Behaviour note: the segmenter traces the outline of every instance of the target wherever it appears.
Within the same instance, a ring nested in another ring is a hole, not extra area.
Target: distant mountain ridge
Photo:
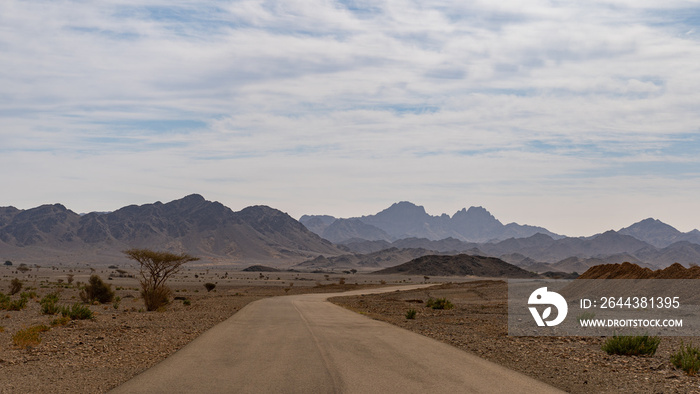
[[[254,206],[235,212],[219,203],[205,200],[202,196],[194,194],[165,204],[159,202],[139,206],[131,205],[109,213],[92,213],[81,216],[60,204],[46,205],[26,210],[21,210],[11,207],[0,208],[0,254],[6,258],[16,256],[20,258],[39,257],[49,252],[61,255],[110,256],[119,256],[121,250],[132,247],[144,247],[162,250],[183,251],[215,260],[240,261],[267,261],[288,262],[301,261],[321,254],[336,255],[344,253],[334,245],[306,229],[304,225],[279,210],[264,206]]]
[[[252,206],[236,212],[217,202],[208,201],[196,194],[169,202],[127,206],[112,212],[77,214],[58,203],[25,210],[0,206],[0,258],[41,264],[49,259],[53,262],[91,262],[124,261],[123,250],[133,246],[192,253],[214,264],[260,264],[282,269],[303,262],[310,268],[354,267],[361,269],[399,264],[426,253],[451,255],[463,253],[495,257],[532,271],[582,272],[591,266],[606,263],[630,262],[650,268],[664,268],[676,262],[685,265],[700,264],[700,231],[681,232],[658,220],[649,218],[617,231],[612,230],[589,237],[565,237],[550,233],[540,227],[513,224],[504,225],[483,208],[475,207],[460,210],[453,215],[430,216],[422,207],[406,202],[397,203],[377,214],[347,219],[337,219],[331,216],[305,216],[299,221],[276,209],[265,206]],[[488,241],[465,241],[472,238]]]
[[[370,253],[393,247],[400,248],[421,248],[447,254],[465,253],[486,255],[502,258],[509,262],[538,272],[579,270],[583,272],[592,265],[627,261],[651,267],[665,267],[677,262],[687,265],[700,263],[700,231],[696,230],[684,233],[658,220],[649,218],[617,231],[611,230],[588,237],[567,237],[554,234],[541,227],[515,224],[504,225],[482,207],[473,207],[460,210],[451,217],[445,214],[438,216],[427,215],[423,207],[407,202],[399,202],[377,214],[347,219],[337,219],[330,216],[302,216],[300,222],[313,224],[315,232],[351,251],[358,253]]]
[[[684,233],[667,224],[664,223],[659,220],[651,218],[647,218],[628,227],[619,230],[618,233],[631,236],[648,243],[658,248],[664,248],[678,242],[686,241],[691,243],[700,244],[700,232],[696,229],[690,232]]]
[[[553,238],[561,238],[561,236],[541,227],[511,223],[504,225],[486,210],[482,207],[472,207],[458,211],[451,217],[446,214],[435,216],[427,214],[424,207],[405,201],[394,204],[374,215],[363,216],[358,218],[336,219],[331,216],[317,216],[303,215],[299,221],[324,238],[336,243],[341,243],[349,239],[355,238],[373,241],[380,240],[393,241],[405,238],[426,238],[430,240],[437,240],[452,238],[467,242],[486,242],[511,238],[523,238],[539,233],[548,235]]]

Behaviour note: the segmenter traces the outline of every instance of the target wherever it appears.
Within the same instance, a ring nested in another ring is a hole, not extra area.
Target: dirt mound
[[[579,279],[696,279],[700,278],[700,267],[694,266],[690,268],[684,268],[681,264],[675,263],[667,268],[654,271],[648,268],[643,268],[635,264],[626,262],[621,264],[606,264],[594,266],[590,268],[579,277]]]
[[[538,275],[507,263],[497,258],[462,254],[453,256],[437,255],[431,255],[420,257],[406,263],[397,266],[374,272],[376,274],[402,274],[436,276],[469,276],[492,277],[523,278],[529,278],[538,277]]]

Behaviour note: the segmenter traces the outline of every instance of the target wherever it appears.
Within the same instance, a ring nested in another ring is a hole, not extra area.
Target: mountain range
[[[397,203],[376,214],[354,218],[338,219],[331,216],[304,216],[298,221],[283,212],[267,206],[252,206],[236,212],[218,202],[207,201],[200,195],[195,194],[170,202],[127,206],[113,212],[96,212],[80,215],[59,204],[47,205],[25,210],[0,206],[0,259],[22,261],[32,263],[83,263],[124,261],[122,250],[138,247],[189,253],[202,258],[204,263],[239,265],[262,264],[275,268],[326,269],[354,268],[365,270],[394,266],[424,255],[433,254],[451,255],[463,253],[499,258],[533,272],[559,271],[582,272],[592,265],[628,262],[651,268],[664,268],[676,262],[687,265],[700,263],[700,231],[682,232],[656,219],[646,219],[617,231],[612,230],[588,237],[567,237],[553,233],[541,227],[512,223],[504,225],[482,207],[463,209],[452,215],[431,216],[421,207],[408,202]]]
[[[436,216],[428,215],[423,207],[404,201],[392,205],[388,208],[376,214],[357,218],[339,219],[326,215],[313,216],[304,215],[299,220],[312,231],[326,239],[336,243],[342,243],[351,239],[394,241],[405,238],[425,238],[432,240],[451,238],[469,242],[486,242],[511,238],[523,238],[539,233],[546,234],[554,238],[562,237],[544,228],[514,223],[504,225],[483,207],[473,207],[463,209],[450,216],[446,214]]]
[[[79,215],[60,204],[46,205],[26,210],[9,207],[0,208],[0,257],[35,262],[50,260],[72,262],[124,260],[121,251],[133,247],[191,253],[214,262],[230,263],[263,261],[296,262],[322,254],[335,255],[344,253],[330,242],[309,231],[299,222],[281,211],[265,206],[252,206],[236,212],[219,203],[205,200],[202,196],[194,194],[165,204],[159,202],[139,206],[131,205],[109,213],[94,213]]]
[[[389,248],[418,248],[446,254],[467,253],[498,257],[508,262],[538,272],[552,271],[582,272],[594,265],[627,261],[651,267],[665,267],[677,262],[687,265],[700,263],[700,231],[696,230],[684,233],[652,217],[616,231],[611,230],[588,237],[568,237],[556,234],[541,227],[511,223],[504,225],[482,207],[472,207],[460,210],[451,217],[445,214],[438,216],[427,215],[423,207],[407,202],[399,202],[374,215],[343,219],[337,219],[329,215],[315,216],[305,215],[299,220],[317,234],[355,253],[370,253]]]

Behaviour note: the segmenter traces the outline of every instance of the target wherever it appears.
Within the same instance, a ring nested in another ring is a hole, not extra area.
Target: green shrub
[[[71,320],[78,320],[93,319],[93,312],[86,306],[79,303],[74,303],[71,307],[65,306],[61,308],[61,312],[62,316],[66,317],[70,317]]]
[[[616,335],[611,338],[608,338],[602,346],[602,350],[609,354],[628,355],[654,355],[661,340],[661,339],[655,336],[651,337],[647,335],[635,336],[618,336]]]
[[[20,297],[18,300],[10,301],[6,309],[12,311],[19,311],[23,309],[26,306],[27,302],[27,298],[25,297]]]
[[[111,289],[110,285],[104,283],[98,275],[91,275],[88,283],[80,293],[80,297],[83,302],[88,303],[98,302],[104,304],[112,302],[114,298],[114,293]]]
[[[43,314],[52,315],[59,313],[61,309],[57,305],[59,298],[58,293],[50,293],[45,296],[40,300],[41,310]]]
[[[679,350],[671,356],[671,361],[673,365],[685,371],[688,375],[693,376],[700,370],[700,349],[692,346],[692,342],[690,345],[685,345],[681,341],[681,346]]]
[[[9,294],[12,295],[16,294],[21,291],[23,285],[21,281],[17,278],[14,278],[10,283],[10,289]]]
[[[431,298],[427,301],[426,306],[431,308],[434,309],[450,309],[454,308],[454,306],[450,301],[445,298],[441,298],[435,299]]]
[[[188,306],[192,305],[191,304],[191,300],[187,299],[184,299],[183,301],[183,305]]]
[[[406,319],[415,319],[417,312],[415,309],[411,309],[407,311],[405,315]]]
[[[208,292],[212,291],[216,286],[216,284],[212,283],[205,283],[204,286]]]
[[[11,301],[10,297],[0,292],[0,310],[7,310],[10,302],[12,302]]]

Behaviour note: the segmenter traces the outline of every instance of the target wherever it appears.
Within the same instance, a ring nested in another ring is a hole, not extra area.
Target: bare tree
[[[165,252],[154,251],[147,249],[130,249],[122,252],[129,258],[138,262],[140,266],[139,274],[140,274],[141,293],[147,310],[152,311],[168,303],[171,290],[164,284],[171,276],[179,271],[182,265],[188,262],[200,260],[199,258],[186,254],[176,254]]]

